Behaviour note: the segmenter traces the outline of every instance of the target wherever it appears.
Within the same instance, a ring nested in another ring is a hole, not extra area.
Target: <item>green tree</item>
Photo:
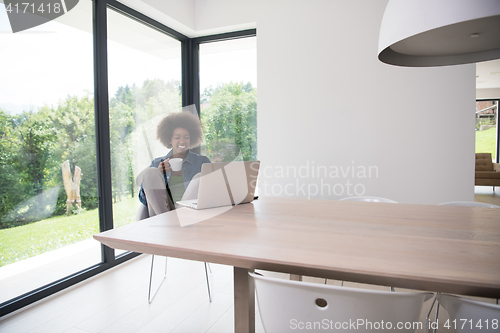
[[[14,163],[18,170],[21,170],[21,180],[27,192],[33,195],[40,194],[45,188],[45,184],[49,175],[48,171],[53,165],[53,161],[54,145],[56,141],[56,132],[45,120],[41,115],[31,112],[24,112],[14,118],[15,128],[15,140],[17,140],[19,150],[17,156],[13,159]]]
[[[94,103],[92,95],[88,94],[80,99],[76,96],[69,96],[58,105],[56,109],[46,106],[40,109],[38,114],[49,122],[56,132],[57,136],[57,140],[54,157],[54,166],[51,171],[51,186],[61,185],[62,185],[62,176],[61,165],[65,160],[69,160],[72,174],[76,165],[80,167],[82,171],[82,177],[80,185],[80,193],[83,207],[87,209],[92,209],[97,207],[97,176],[95,130],[94,111]],[[56,214],[64,214],[66,207],[66,194],[63,187],[61,186]]]
[[[46,185],[50,177],[50,170],[53,166],[54,145],[56,141],[55,131],[38,113],[30,112],[24,112],[15,116],[9,116],[2,112],[1,116],[2,138],[2,158],[1,169],[2,191],[1,195],[6,207],[2,208],[2,227],[9,227],[37,220],[42,216],[46,217],[52,213],[54,206],[47,203],[54,198],[54,190],[50,190]]]
[[[203,99],[207,106],[201,111],[202,123],[204,128],[205,138],[204,154],[208,155],[213,161],[231,161],[241,152],[243,160],[255,160],[257,157],[257,91],[252,87],[250,83],[244,84],[231,82],[214,88],[210,87],[206,89],[203,95]]]
[[[5,220],[5,216],[10,212],[21,202],[26,198],[21,181],[21,175],[17,168],[15,167],[14,162],[18,153],[18,144],[17,139],[14,135],[15,131],[15,124],[11,116],[2,110],[0,110],[0,228],[5,228],[11,226]]]

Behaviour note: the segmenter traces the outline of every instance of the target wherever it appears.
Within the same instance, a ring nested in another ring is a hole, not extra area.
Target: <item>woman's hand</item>
[[[158,168],[162,174],[165,174],[172,171],[171,168],[171,167],[168,161],[169,161],[169,158],[159,164]]]

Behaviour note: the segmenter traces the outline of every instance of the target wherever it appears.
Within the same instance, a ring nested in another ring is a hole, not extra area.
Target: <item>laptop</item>
[[[254,200],[254,196],[258,174],[260,166],[260,161],[232,161],[234,162],[216,163],[206,163],[202,165],[197,198],[192,200],[177,201],[178,205],[195,209],[202,209],[236,205],[250,202]]]

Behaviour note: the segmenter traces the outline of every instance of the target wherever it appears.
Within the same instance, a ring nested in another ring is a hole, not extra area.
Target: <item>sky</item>
[[[68,95],[80,97],[93,92],[93,65],[92,34],[55,21],[51,21],[23,32],[12,33],[4,5],[0,4],[0,59],[2,68],[0,74],[0,108],[12,113],[18,113],[24,110],[34,110],[43,105],[55,106]],[[141,45],[127,46],[127,39],[132,40],[134,31],[139,31],[138,23],[131,21],[130,30],[117,31],[117,37],[120,33],[126,38],[108,42],[109,76],[109,93],[112,97],[119,86],[136,84],[141,85],[144,80],[158,78],[165,80],[176,79],[180,81],[181,77],[180,58],[174,59],[162,59],[154,54],[140,51]],[[257,86],[256,71],[256,41],[239,45],[236,41],[231,48],[231,42],[224,42],[228,47],[218,47],[208,45],[201,48],[200,70],[201,92],[208,86],[230,81],[241,82],[251,82],[253,86]],[[78,6],[66,15],[78,14]],[[111,26],[107,29],[120,29],[120,25]],[[108,20],[113,20],[113,15],[108,15]],[[169,38],[164,35],[159,38]]]

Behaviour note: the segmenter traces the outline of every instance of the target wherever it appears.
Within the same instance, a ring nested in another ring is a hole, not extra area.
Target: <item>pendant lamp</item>
[[[416,67],[442,66],[481,62],[500,58],[500,0],[389,0],[382,21],[379,38],[378,59],[384,63],[401,66]]]

